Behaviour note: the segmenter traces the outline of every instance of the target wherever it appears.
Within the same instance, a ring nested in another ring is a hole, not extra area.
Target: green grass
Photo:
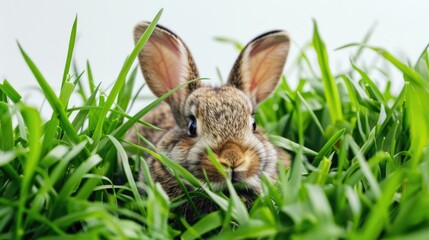
[[[154,25],[144,34],[125,62],[113,87],[106,93],[99,91],[104,86],[96,86],[89,63],[85,63],[86,69],[80,72],[72,66],[77,24],[76,20],[72,28],[60,93],[55,93],[22,46],[18,44],[23,56],[54,112],[49,119],[43,120],[37,110],[23,102],[21,96],[6,79],[0,86],[0,239],[99,239],[194,239],[203,238],[224,239],[266,238],[273,239],[429,239],[429,103],[429,55],[426,48],[416,63],[404,63],[384,49],[367,45],[368,35],[361,44],[351,44],[343,47],[356,52],[347,70],[335,75],[330,67],[326,48],[315,22],[312,43],[302,51],[295,62],[289,61],[288,68],[297,69],[298,88],[292,89],[288,83],[291,79],[283,78],[274,95],[259,106],[257,123],[268,132],[273,143],[292,152],[294,158],[291,168],[281,169],[278,183],[272,184],[265,178],[262,184],[263,193],[248,210],[228,182],[229,197],[201,185],[197,179],[182,167],[156,151],[136,146],[131,147],[138,155],[129,159],[122,145],[123,136],[140,118],[174,91],[153,102],[132,116],[127,113],[135,99],[136,80],[135,58],[149,37]],[[197,192],[186,192],[185,196],[170,200],[158,183],[150,181],[150,173],[141,155],[144,150],[161,161],[178,176],[178,182],[184,179],[201,189]],[[199,215],[196,223],[189,223],[174,211],[188,202],[196,194],[212,199],[221,209],[206,215]],[[381,80],[376,73],[386,71],[373,66],[365,66],[364,52],[372,51],[403,74],[403,88],[396,94],[390,88],[390,75]],[[147,195],[140,195],[135,178],[138,164],[142,164],[147,181]],[[78,94],[84,102],[80,107],[69,108],[69,99],[73,93]],[[378,89],[377,84],[382,81],[388,81],[386,89]],[[220,38],[224,42],[230,43],[239,48],[239,43]],[[153,19],[155,24],[162,12]]]

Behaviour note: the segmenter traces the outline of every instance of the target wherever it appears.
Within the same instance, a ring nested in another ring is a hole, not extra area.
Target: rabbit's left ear
[[[176,87],[191,80],[198,78],[198,72],[192,56],[185,43],[175,34],[170,30],[164,27],[157,25],[148,41],[139,54],[139,60],[140,66],[147,84],[151,90],[156,96],[160,97]],[[178,125],[185,127],[188,121],[183,114],[182,110],[186,100],[190,93],[202,85],[199,80],[190,83],[175,92],[165,100],[169,105]],[[137,42],[149,26],[150,22],[141,22],[135,27],[134,32],[135,42]]]
[[[290,39],[288,34],[283,31],[272,31],[259,36],[246,45],[240,54],[233,67],[228,79],[227,85],[233,86],[245,92],[251,99],[254,105],[256,105],[272,93],[275,88],[276,87],[281,75],[286,61],[290,46]]]

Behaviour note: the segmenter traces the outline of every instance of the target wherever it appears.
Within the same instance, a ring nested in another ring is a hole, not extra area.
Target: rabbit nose
[[[233,169],[237,167],[243,163],[244,159],[244,155],[242,149],[236,144],[232,143],[228,143],[223,146],[223,147],[221,151],[220,158],[221,159],[223,164],[232,168]]]

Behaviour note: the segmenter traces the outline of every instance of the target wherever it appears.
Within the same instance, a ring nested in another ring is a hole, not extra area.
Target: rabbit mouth
[[[233,185],[235,191],[240,197],[245,196],[249,197],[250,196],[256,196],[260,194],[261,193],[261,189],[260,188],[242,180],[243,181],[232,181],[232,187]],[[215,183],[213,182],[210,184],[213,189],[223,193],[226,195],[230,195],[230,191],[228,189],[226,181],[222,181],[224,182],[219,182]]]
[[[259,190],[256,189],[251,187],[245,183],[241,182],[236,182],[234,183],[233,184],[234,188],[236,192],[240,195],[245,194],[245,195],[249,195],[254,194],[252,195],[257,195],[259,194]]]
[[[251,199],[256,199],[259,194],[259,191],[256,189],[250,187],[244,183],[235,183],[233,184],[235,191],[241,200],[246,203],[247,202]],[[226,188],[222,191],[226,196],[230,196],[231,195],[230,191]]]

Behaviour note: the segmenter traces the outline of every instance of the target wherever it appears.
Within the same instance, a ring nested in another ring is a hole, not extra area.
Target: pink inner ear
[[[267,38],[255,43],[250,47],[248,57],[247,55],[248,65],[248,74],[246,74],[250,79],[249,89],[250,95],[258,103],[267,97],[275,88],[282,72],[289,46],[289,42],[281,37],[277,38],[273,37],[274,38]]]
[[[183,52],[181,52],[179,44],[176,40],[164,35],[158,36],[158,34],[154,34],[143,50],[147,58],[145,63],[150,72],[148,72],[156,83],[147,82],[149,85],[156,86],[153,90],[156,95],[160,96],[172,89],[181,84],[180,80],[182,76],[181,70],[181,66],[183,66],[182,59]]]
[[[267,78],[270,73],[269,71],[273,69],[269,68],[275,63],[273,58],[269,58],[269,56],[272,52],[276,50],[276,47],[274,46],[267,47],[264,51],[259,51],[258,46],[250,52],[249,57],[253,59],[248,63],[250,64],[249,69],[251,71],[252,79],[250,87],[252,90],[256,88],[260,83],[262,81]]]

